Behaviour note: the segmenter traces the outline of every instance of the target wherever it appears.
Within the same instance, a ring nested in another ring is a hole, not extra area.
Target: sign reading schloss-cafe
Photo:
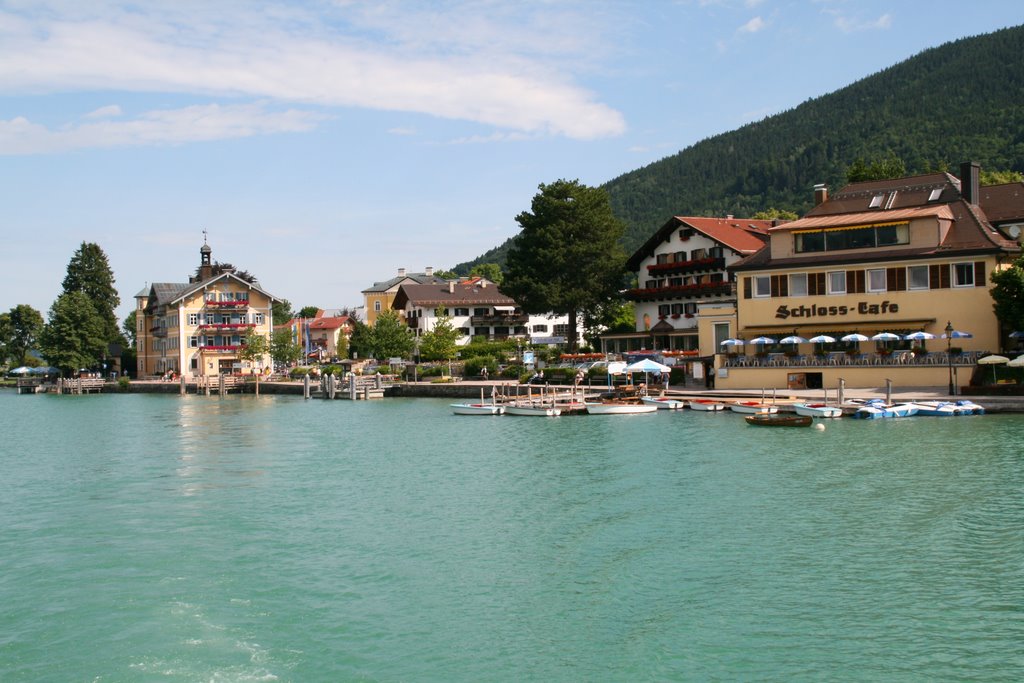
[[[856,306],[838,305],[827,306],[809,305],[803,305],[792,308],[785,304],[780,305],[776,310],[775,317],[779,319],[798,318],[807,318],[823,316],[844,316],[850,313],[855,313],[859,315],[878,315],[898,313],[900,305],[886,300],[879,303],[858,302]]]

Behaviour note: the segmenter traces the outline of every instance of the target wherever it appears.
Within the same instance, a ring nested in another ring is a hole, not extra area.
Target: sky
[[[336,308],[362,305],[361,290],[406,270],[445,269],[475,258],[519,232],[514,216],[527,209],[540,184],[564,178],[595,186],[673,154],[702,140],[788,110],[945,42],[1024,23],[1024,4],[1017,0],[900,0],[535,0],[453,0],[449,2],[196,0],[0,0],[0,312],[26,303],[46,314],[60,291],[68,262],[83,241],[99,244],[109,258],[121,299],[120,317],[132,310],[135,294],[152,282],[184,282],[197,267],[205,233],[214,258],[255,274],[264,289],[294,305]]]

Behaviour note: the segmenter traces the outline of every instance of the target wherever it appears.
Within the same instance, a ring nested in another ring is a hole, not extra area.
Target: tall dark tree
[[[454,357],[457,350],[457,343],[460,333],[454,326],[451,317],[443,314],[443,309],[439,309],[437,317],[432,330],[423,333],[420,344],[420,357],[427,361],[450,360]]]
[[[406,358],[411,354],[415,342],[412,330],[401,321],[397,313],[393,310],[385,310],[378,315],[372,329],[373,351],[373,357],[379,360],[385,360],[393,357]]]
[[[540,192],[532,198],[531,211],[519,214],[516,218],[522,229],[508,254],[507,271],[501,291],[513,298],[528,313],[556,313],[569,315],[569,350],[577,348],[577,321],[582,313],[594,311],[604,302],[615,297],[623,284],[625,257],[620,241],[625,225],[614,216],[606,191],[584,185],[575,180],[559,180],[553,183],[539,186]]]
[[[95,310],[104,321],[104,338],[107,343],[118,341],[121,336],[115,311],[121,300],[114,285],[115,280],[106,255],[97,244],[83,242],[70,260],[62,286],[64,293],[81,292],[91,301]]]
[[[66,372],[73,372],[82,368],[89,369],[98,367],[105,357],[109,340],[106,320],[96,309],[91,299],[83,291],[70,291],[61,295],[50,308],[47,322],[41,332],[39,342],[44,358],[52,365]]]
[[[320,309],[316,306],[306,306],[301,308],[296,315],[296,317],[303,318],[315,318]]]
[[[994,301],[993,307],[996,316],[1003,328],[1012,331],[1024,331],[1024,258],[1019,258],[1011,267],[994,272],[990,278],[993,285],[991,295]]]
[[[349,339],[349,350],[352,357],[362,359],[373,357],[374,349],[373,328],[362,322],[353,318],[353,331]]]
[[[4,348],[4,355],[13,363],[17,365],[24,364],[27,353],[35,348],[44,324],[43,318],[39,311],[28,305],[22,304],[14,307],[9,312],[4,314],[3,335],[2,343]]]
[[[279,300],[273,302],[271,311],[274,325],[280,325],[285,323],[295,317],[291,307],[291,303],[287,300]]]
[[[121,330],[122,334],[127,342],[129,347],[135,347],[137,340],[137,310],[133,310],[122,320]]]

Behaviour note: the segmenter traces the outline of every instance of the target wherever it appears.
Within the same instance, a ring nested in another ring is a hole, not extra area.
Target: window
[[[754,286],[753,297],[769,297],[771,293],[771,287],[770,276],[765,275],[761,276],[754,276],[753,279]]]
[[[957,263],[953,265],[954,279],[953,283],[954,287],[974,287],[974,263]]]
[[[555,336],[568,336],[569,330],[569,324],[554,324],[554,332]]]
[[[846,271],[833,271],[827,273],[828,281],[828,294],[842,294],[846,293]]]
[[[374,311],[379,313],[382,309],[382,305],[380,300],[374,302]]]
[[[657,258],[657,264],[666,264],[670,262],[670,258],[671,254],[667,253],[657,254],[656,260]]]
[[[878,194],[873,196],[871,201],[868,208],[877,208],[881,207],[884,198],[884,194]]]
[[[693,302],[684,304],[684,313],[687,314],[692,315],[696,314],[697,310],[697,304]]]
[[[256,313],[254,317],[254,323],[257,325],[262,325],[264,321],[264,314],[262,313]]]
[[[798,274],[791,274],[789,277],[789,296],[807,296],[807,273],[800,273]]]
[[[470,336],[470,329],[467,327],[462,327],[457,329],[462,337],[466,337]]]
[[[486,316],[490,314],[490,308],[474,308],[473,313],[474,316]]]
[[[714,343],[715,353],[724,348],[721,345],[725,340],[730,338],[730,325],[726,321],[721,323],[714,323]]]
[[[671,304],[671,313],[674,315],[683,314],[683,304],[679,303]]]
[[[645,287],[648,289],[652,289],[658,287],[657,280],[647,280],[645,283]]]
[[[199,347],[199,342],[200,338],[196,336],[189,336],[189,348],[195,348]]]
[[[683,277],[674,277],[668,279],[668,286],[670,287],[681,286],[683,283]]]
[[[533,333],[548,333],[548,325],[544,324],[534,324],[532,328]]]
[[[723,247],[719,246],[715,246],[708,250],[710,257],[715,258],[724,258],[724,251]]]
[[[703,259],[707,257],[707,250],[703,248],[699,249],[696,249],[691,252],[691,260],[698,260]]]
[[[455,308],[455,316],[468,316],[469,314],[469,309],[467,308]]]
[[[909,284],[909,289],[928,289],[930,285],[929,282],[929,271],[928,266],[911,266],[907,268]]]
[[[670,305],[666,304],[662,304],[664,305],[659,305],[658,309],[658,313],[660,317],[666,316],[670,314]]]
[[[674,262],[681,263],[687,261],[687,251],[678,251],[680,252],[675,252],[674,257]]]
[[[794,234],[794,250],[799,253],[869,248],[909,243],[909,223],[901,223],[887,225],[829,229],[827,230],[801,231]]]
[[[867,269],[867,292],[883,292],[887,290],[887,284],[886,269]]]

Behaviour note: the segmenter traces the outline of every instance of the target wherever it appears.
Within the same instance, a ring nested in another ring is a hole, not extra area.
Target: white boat
[[[456,403],[450,405],[455,415],[501,415],[505,410],[503,406],[487,403]]]
[[[908,417],[916,415],[918,409],[913,403],[889,404],[877,400],[871,401],[863,405],[854,413],[853,417],[859,419],[876,419],[885,418]]]
[[[736,401],[728,404],[730,409],[734,412],[745,414],[774,414],[778,413],[778,406],[757,401]]]
[[[664,410],[678,410],[686,408],[686,402],[682,400],[666,397],[657,397],[645,396],[641,398],[642,403],[649,405],[654,405],[657,409]]]
[[[504,406],[504,411],[505,415],[524,416],[557,417],[561,415],[561,409],[550,405],[508,404]]]
[[[842,409],[836,406],[832,406],[822,403],[796,403],[792,405],[797,415],[821,418],[837,418],[842,416]]]
[[[954,403],[959,409],[967,414],[983,415],[985,411],[984,407],[964,398],[963,400],[958,400]]]
[[[709,399],[694,399],[689,402],[690,409],[698,411],[710,412],[721,411],[725,409],[726,405],[722,402]]]
[[[950,402],[940,401],[923,401],[914,403],[917,409],[916,415],[921,416],[955,416],[965,414],[959,410],[956,405]]]
[[[629,403],[623,402],[603,402],[601,403],[584,403],[588,414],[599,415],[626,414],[649,413],[657,411],[659,407],[638,402]]]

